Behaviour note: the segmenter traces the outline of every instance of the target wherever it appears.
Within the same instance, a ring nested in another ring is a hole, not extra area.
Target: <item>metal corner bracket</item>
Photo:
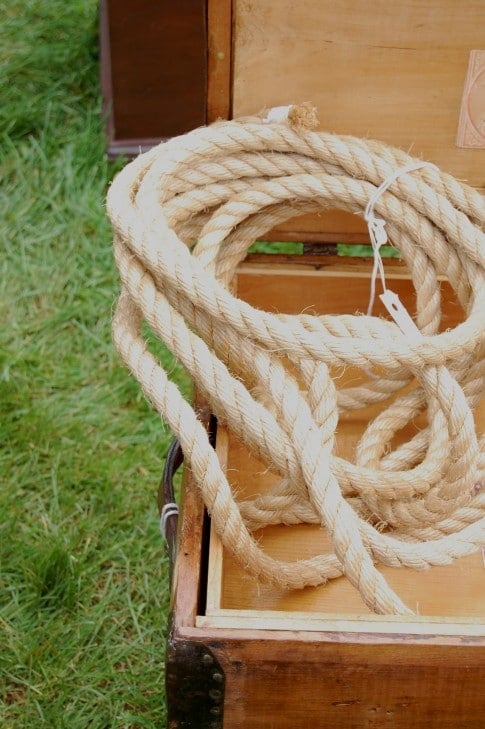
[[[219,663],[212,652],[201,642],[179,639],[170,636],[167,648],[166,675],[166,683],[168,714],[167,729],[222,729],[225,682],[225,675]]]

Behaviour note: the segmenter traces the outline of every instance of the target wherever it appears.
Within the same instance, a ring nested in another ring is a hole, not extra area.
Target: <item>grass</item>
[[[3,0],[0,57],[0,154],[2,221],[0,227],[0,400],[2,412],[0,423],[0,726],[4,729],[27,727],[71,728],[165,727],[163,666],[168,597],[167,562],[158,532],[155,493],[169,436],[118,359],[111,343],[110,320],[119,285],[111,253],[111,233],[104,209],[105,190],[116,169],[105,157],[98,85],[97,8],[96,0]]]

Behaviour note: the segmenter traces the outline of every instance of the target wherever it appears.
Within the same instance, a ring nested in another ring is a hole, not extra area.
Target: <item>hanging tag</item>
[[[385,228],[386,222],[382,219],[376,218],[372,215],[367,218],[370,236],[372,240],[374,252],[377,254],[380,248],[387,243],[388,239]]]
[[[425,167],[436,167],[430,163],[417,161],[395,170],[389,175],[373,193],[367,203],[364,213],[364,218],[367,223],[374,256],[374,264],[371,279],[370,294],[367,315],[371,316],[375,297],[375,286],[377,274],[380,274],[384,295],[386,292],[385,272],[380,252],[380,248],[387,243],[388,239],[385,227],[386,221],[375,216],[374,208],[379,198],[400,176]],[[391,291],[392,296],[385,299],[381,298],[388,311],[405,333],[410,334],[413,326],[412,334],[419,332],[413,321],[399,300],[398,296]],[[392,308],[395,303],[398,310],[393,312]],[[396,319],[396,314],[400,319],[403,325]],[[403,323],[406,318],[408,323]]]
[[[422,337],[421,332],[408,312],[401,302],[398,295],[391,290],[387,289],[384,293],[379,296],[386,309],[404,334],[414,338],[417,336]]]

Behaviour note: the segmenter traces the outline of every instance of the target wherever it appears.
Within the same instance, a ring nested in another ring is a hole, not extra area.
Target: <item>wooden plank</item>
[[[381,0],[363,3],[358,0],[346,0],[337,4],[328,0],[306,0],[302,2],[263,0],[256,2],[234,0],[234,81],[233,112],[235,117],[247,115],[265,107],[311,100],[318,108],[322,128],[332,132],[379,139],[431,160],[451,173],[477,187],[484,187],[485,150],[477,149],[471,152],[454,146],[470,51],[484,46],[485,4],[469,0],[458,3],[453,0],[430,0],[425,3],[391,3]]]
[[[192,478],[189,470],[184,468],[184,477],[182,491],[182,501],[179,519],[178,546],[174,570],[173,583],[171,587],[171,608],[175,629],[195,625],[196,614],[200,611],[199,602],[201,572],[204,516],[204,506],[197,487]]]
[[[196,618],[196,627],[207,629],[269,630],[349,633],[349,641],[354,633],[401,635],[405,633],[410,635],[459,636],[474,636],[482,639],[485,646],[485,626],[483,618],[466,618],[459,616],[448,618],[440,616],[416,616],[413,620],[397,616],[353,615],[307,612],[302,611],[294,612],[279,610],[260,610],[218,609]]]
[[[367,636],[368,642],[358,642],[358,638],[342,632],[326,642],[326,634],[314,634],[305,641],[305,633],[289,633],[252,631],[245,639],[243,631],[233,631],[233,637],[224,639],[224,631],[219,631],[217,640],[213,643],[215,632],[207,629],[206,639],[223,668],[225,676],[224,729],[239,729],[246,726],[256,729],[380,729],[384,727],[395,729],[482,729],[485,712],[485,693],[482,689],[485,678],[485,653],[482,648],[474,645],[475,638],[462,638],[462,645],[441,644],[431,636],[408,640],[402,635],[400,644],[387,636],[380,641],[378,636]]]
[[[223,570],[223,547],[221,542],[218,538],[212,523],[211,522],[210,535],[210,544],[207,580],[207,589],[206,612],[220,610],[222,598]],[[223,471],[227,471],[227,462],[229,441],[227,429],[220,427],[218,429],[216,445],[216,452]]]
[[[261,265],[243,265],[238,273],[237,290],[239,297],[260,308],[296,314],[304,309],[309,313],[352,313],[366,310],[369,292],[368,268],[357,266],[351,271],[337,271],[338,264],[329,265],[319,271],[304,263],[295,268],[281,265]],[[239,612],[243,617],[246,611],[264,610],[288,613],[350,614],[368,616],[369,610],[347,580],[334,580],[324,586],[291,592],[260,584],[250,578],[228,555],[224,554],[221,580],[222,595],[208,604],[211,620],[224,617],[220,627],[233,625],[217,608]],[[465,619],[472,624],[476,622],[483,623],[485,616],[485,566],[480,552],[447,565],[420,572],[404,569],[380,568],[392,586],[418,615]],[[330,550],[330,542],[322,529],[315,525],[299,525],[291,527],[272,526],[258,532],[257,537],[264,549],[275,558],[293,560],[307,557]],[[227,459],[227,469],[233,487],[240,499],[264,492],[276,482],[277,477],[269,472],[266,466],[249,453],[247,448],[230,435]],[[352,457],[353,450],[369,419],[377,414],[379,406],[344,415],[337,431],[337,451],[345,457]],[[386,277],[410,312],[415,312],[414,292],[402,266],[389,264]],[[449,283],[442,281],[443,310],[442,329],[453,327],[463,318],[463,312],[455,300]],[[349,368],[345,373],[339,373],[339,384],[363,377]],[[416,421],[401,433],[401,439],[411,436],[416,426]],[[477,419],[485,423],[485,401],[477,412]],[[214,534],[210,549],[221,550]],[[374,308],[377,315],[386,314],[378,305]]]
[[[238,267],[238,276],[249,274],[253,276],[260,272],[269,276],[293,273],[303,274],[309,271],[313,276],[315,271],[323,271],[327,270],[335,277],[351,275],[365,276],[369,282],[370,262],[370,257],[354,256],[346,256],[313,254],[314,247],[310,246],[311,253],[294,254],[274,253],[250,253]],[[385,258],[383,261],[386,277],[390,279],[409,278],[404,262],[396,258]]]
[[[290,218],[285,222],[276,227],[264,236],[265,240],[282,241],[346,243],[369,244],[369,235],[366,223],[361,216],[338,210],[326,210],[314,215],[308,214]]]
[[[208,24],[208,79],[207,102],[207,123],[211,123],[219,119],[229,119],[231,112],[231,98],[232,94],[231,85],[232,53],[232,0],[208,0],[207,4]]]
[[[201,497],[199,489],[192,476],[190,469],[185,464],[183,474],[183,483],[181,495],[180,513],[178,523],[178,546],[173,573],[173,582],[171,586],[170,606],[173,623],[172,627],[175,632],[195,625],[196,615],[201,611],[201,596],[205,591],[205,576],[203,568],[206,555],[204,551],[206,531],[205,507]],[[205,402],[198,395],[195,399],[195,406],[199,418],[208,430],[210,421],[210,412]]]
[[[282,264],[242,264],[237,277],[237,286],[238,296],[252,305],[270,311],[283,311],[290,314],[299,314],[304,310],[309,313],[350,314],[366,312],[369,298],[371,263],[354,262],[350,259],[321,258],[321,262],[305,265],[303,255],[301,263],[290,266]],[[414,315],[416,307],[415,294],[405,269],[397,261],[385,261],[386,280],[392,281],[393,288],[409,312]],[[454,327],[463,316],[462,308],[457,303],[448,282],[442,281],[441,286],[443,304],[442,321],[442,328]],[[377,296],[374,311],[374,315],[390,318]],[[352,287],[345,286],[346,280],[352,280]]]

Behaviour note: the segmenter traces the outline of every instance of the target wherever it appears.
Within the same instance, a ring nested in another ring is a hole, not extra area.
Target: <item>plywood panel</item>
[[[467,616],[485,619],[485,567],[481,553],[478,552],[451,565],[418,572],[405,569],[379,568],[387,580],[408,606],[421,616]],[[297,612],[310,612],[346,615],[371,613],[347,579],[332,580],[324,586],[296,591],[287,591],[258,583],[250,578],[230,557],[224,554],[221,608],[236,610],[267,610]],[[323,529],[313,525],[299,525],[291,527],[279,526],[268,527],[257,534],[264,550],[272,556],[289,561],[313,556],[331,550],[331,544]],[[228,473],[232,475],[232,485],[241,497],[264,492],[278,480],[266,471],[266,466],[249,455],[246,448],[232,439],[229,444]],[[350,455],[365,423],[359,419],[339,427],[338,451],[343,457]]]
[[[485,187],[485,149],[464,150],[455,146],[462,94],[466,76],[470,51],[485,47],[485,3],[468,0],[429,0],[425,3],[347,0],[337,3],[326,0],[279,0],[234,0],[233,66],[233,116],[244,116],[265,107],[311,100],[317,105],[322,130],[379,139],[435,162],[444,169],[478,187]]]
[[[310,266],[302,264],[299,270],[288,271],[284,266],[242,266],[238,275],[237,296],[260,308],[297,314],[304,309],[310,313],[352,313],[366,310],[370,279],[364,268],[354,267],[354,271],[336,271],[330,266],[328,270],[317,272]],[[211,536],[211,566],[217,574],[215,590],[208,600],[208,614],[217,618],[218,610],[222,609],[221,617],[228,619],[226,611],[235,611],[235,617],[245,611],[276,611],[295,614],[302,612],[335,615],[367,615],[369,611],[354,588],[344,579],[335,580],[324,586],[291,592],[260,584],[248,576],[227,554],[223,554],[216,535]],[[482,553],[478,552],[451,565],[420,572],[404,569],[380,568],[394,589],[418,615],[463,618],[481,621],[485,620],[485,566]],[[311,525],[298,525],[293,527],[275,526],[264,528],[257,536],[266,552],[279,559],[292,560],[309,557],[332,549],[328,537],[320,527]],[[241,499],[266,492],[278,479],[234,437],[224,434],[223,456],[227,464],[227,472],[234,490]],[[355,446],[368,421],[377,414],[379,407],[375,406],[361,411],[344,414],[338,427],[336,450],[343,457],[352,458]],[[390,264],[386,278],[410,312],[415,310],[414,292],[403,268]],[[463,319],[463,312],[455,300],[449,283],[442,281],[443,312],[442,329],[453,327]],[[349,368],[339,381],[339,385],[362,376]],[[415,431],[416,421],[399,435],[402,440],[408,439]],[[477,412],[477,423],[485,424],[485,401]],[[375,313],[383,315],[384,311],[376,306]]]

